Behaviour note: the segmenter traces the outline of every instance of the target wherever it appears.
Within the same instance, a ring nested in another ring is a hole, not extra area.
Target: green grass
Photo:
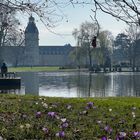
[[[0,95],[0,136],[5,139],[42,139],[53,140],[57,139],[74,140],[101,140],[101,136],[105,136],[113,140],[118,136],[122,135],[122,131],[125,136],[125,140],[138,139],[138,137],[134,137],[133,132],[140,131],[140,98],[124,98],[126,97],[118,98],[58,98],[41,97],[33,96],[29,96],[7,95]],[[59,131],[63,131],[66,135],[63,137],[56,136]],[[54,112],[55,115],[52,117],[48,115],[48,112]],[[94,104],[88,107],[89,102],[95,103]],[[42,113],[38,115],[35,114],[38,112]]]
[[[60,67],[48,66],[44,66],[42,67],[10,67],[8,68],[8,72],[36,72],[51,71],[69,71],[67,72],[78,70],[76,69],[61,69]]]
[[[59,69],[59,67],[49,67],[45,66],[47,67],[9,67],[8,70],[10,72],[20,72],[31,71],[29,72],[36,71],[58,71]]]

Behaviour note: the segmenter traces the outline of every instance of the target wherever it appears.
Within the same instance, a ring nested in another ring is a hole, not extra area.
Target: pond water
[[[126,72],[118,73],[120,72],[110,73],[98,73],[78,72],[22,72],[17,74],[17,75],[21,77],[21,87],[20,89],[8,90],[3,90],[0,92],[19,94],[30,94],[43,96],[60,97],[105,97],[114,96],[112,97],[121,96],[140,96],[140,73],[138,72],[135,73],[131,72]]]

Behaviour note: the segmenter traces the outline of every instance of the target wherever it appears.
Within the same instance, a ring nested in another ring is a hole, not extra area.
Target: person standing
[[[8,71],[7,67],[5,63],[3,63],[1,67],[1,71],[2,77],[7,77],[7,73]]]

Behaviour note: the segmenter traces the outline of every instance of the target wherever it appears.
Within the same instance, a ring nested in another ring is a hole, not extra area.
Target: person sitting
[[[7,70],[8,72],[6,64],[4,62],[1,67],[1,71],[2,77],[7,77]]]

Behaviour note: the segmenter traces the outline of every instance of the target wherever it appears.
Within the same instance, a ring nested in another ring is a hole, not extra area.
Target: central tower
[[[31,16],[30,15],[28,24],[25,30],[25,50],[24,52],[25,56],[24,61],[25,59],[24,64],[24,65],[29,66],[35,66],[39,65],[39,34],[38,30],[36,26],[34,17]]]

